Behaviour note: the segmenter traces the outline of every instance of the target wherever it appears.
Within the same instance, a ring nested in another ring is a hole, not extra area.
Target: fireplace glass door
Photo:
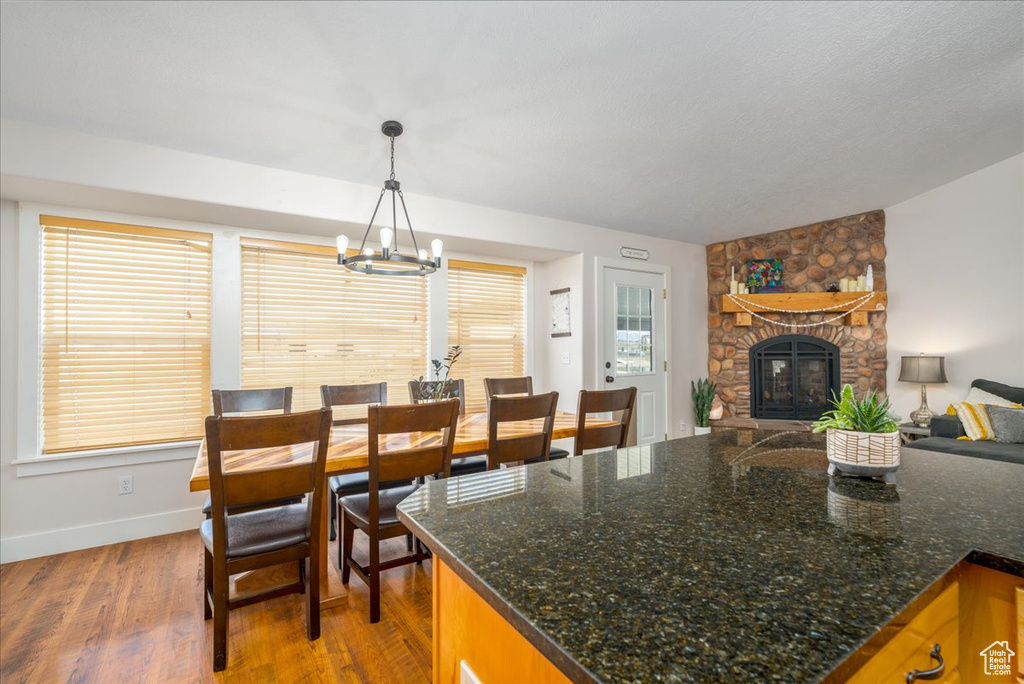
[[[839,387],[839,348],[830,343],[810,336],[787,335],[772,338],[752,347],[750,353],[751,403],[751,417],[758,418],[817,420],[828,408],[828,400]]]

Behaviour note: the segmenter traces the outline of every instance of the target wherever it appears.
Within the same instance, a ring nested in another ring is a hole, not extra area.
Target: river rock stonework
[[[734,314],[721,313],[721,296],[729,291],[729,279],[734,265],[739,279],[750,259],[780,258],[783,262],[785,292],[822,292],[842,277],[865,275],[869,264],[872,268],[875,291],[886,291],[885,258],[885,217],[882,209],[870,212],[707,246],[709,378],[718,384],[718,394],[724,404],[726,417],[750,417],[749,349],[760,341],[779,335],[798,333],[822,338],[838,346],[841,352],[840,382],[853,385],[859,396],[871,389],[885,394],[887,359],[886,311],[869,313],[867,326],[846,327],[842,318],[823,326],[793,329],[765,322],[755,317],[750,327],[734,326]],[[807,323],[837,316],[833,314],[763,314],[767,319],[793,323]]]

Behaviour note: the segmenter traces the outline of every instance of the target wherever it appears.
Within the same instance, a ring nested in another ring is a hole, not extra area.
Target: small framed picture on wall
[[[567,337],[571,336],[570,318],[570,288],[563,288],[550,291],[551,321],[551,337]]]

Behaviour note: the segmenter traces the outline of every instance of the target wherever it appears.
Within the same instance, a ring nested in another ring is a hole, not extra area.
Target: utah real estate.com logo
[[[1007,641],[996,641],[980,652],[980,654],[984,659],[984,675],[997,675],[1010,676],[1012,673],[1010,660],[1015,654],[1010,649]]]

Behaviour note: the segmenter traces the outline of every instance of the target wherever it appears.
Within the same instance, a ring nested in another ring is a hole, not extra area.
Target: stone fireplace
[[[821,415],[822,401],[848,383],[861,395],[870,390],[886,393],[886,312],[871,312],[867,325],[847,326],[842,317],[824,326],[792,329],[754,317],[750,326],[736,326],[735,315],[721,311],[721,296],[727,292],[731,269],[741,273],[750,259],[782,259],[785,292],[824,292],[832,281],[865,274],[868,264],[872,266],[876,291],[886,291],[884,230],[885,214],[881,210],[707,246],[708,292],[709,378],[716,383],[727,417],[793,418],[810,421]],[[834,317],[821,314],[770,314],[762,314],[770,321],[803,324]]]

